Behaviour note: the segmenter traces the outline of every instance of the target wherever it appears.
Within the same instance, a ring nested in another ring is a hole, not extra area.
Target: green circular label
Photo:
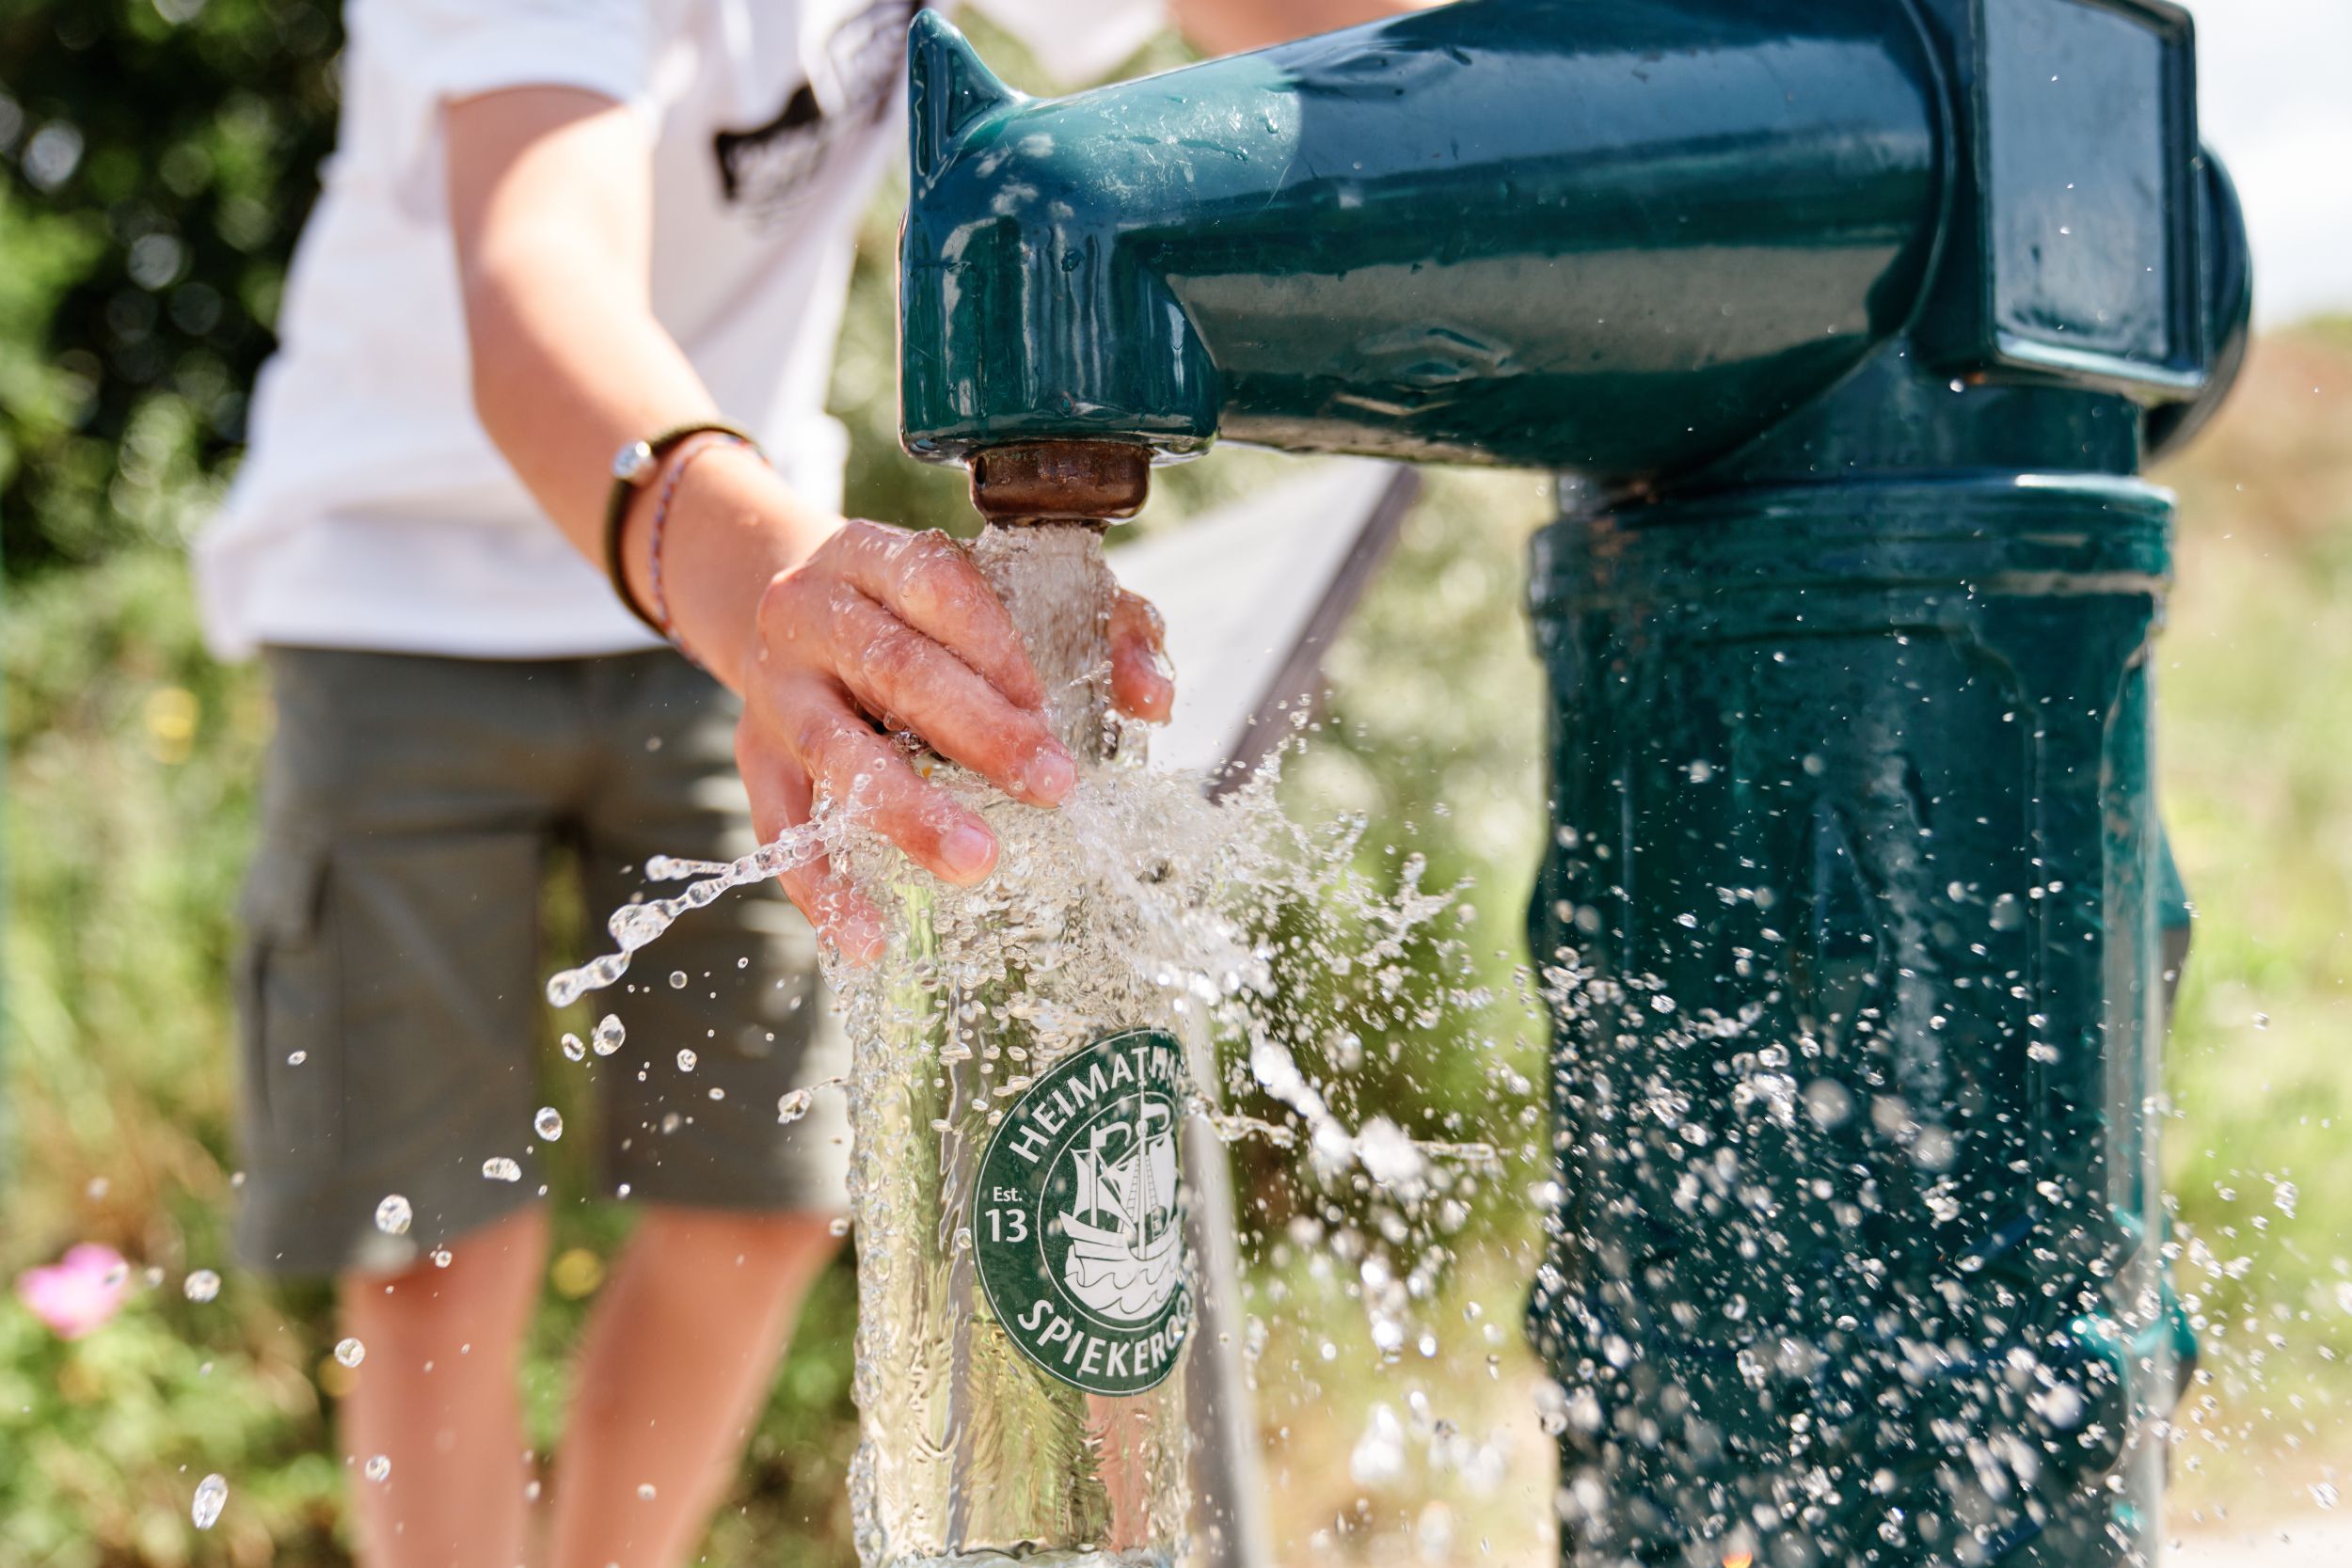
[[[1180,1129],[1184,1101],[1183,1053],[1178,1040],[1159,1030],[1137,1029],[1104,1037],[1050,1068],[1008,1108],[987,1145],[974,1194],[971,1227],[980,1281],[999,1324],[1035,1366],[1062,1382],[1096,1394],[1127,1395],[1149,1389],[1168,1376],[1191,1323],[1191,1305],[1181,1188]]]

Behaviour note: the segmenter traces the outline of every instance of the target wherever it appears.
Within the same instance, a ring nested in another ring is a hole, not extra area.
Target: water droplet
[[[813,1106],[814,1093],[808,1088],[797,1088],[780,1097],[778,1103],[778,1124],[789,1125],[804,1117]]]
[[[544,1140],[551,1142],[560,1140],[564,1131],[564,1122],[560,1112],[554,1106],[542,1106],[533,1117],[534,1132]]]
[[[1536,1382],[1533,1396],[1537,1414],[1539,1429],[1547,1435],[1557,1436],[1565,1431],[1569,1423],[1567,1392],[1559,1385],[1548,1378]]]
[[[2270,1026],[2270,1016],[2265,1012],[2258,1012],[2253,1015],[2253,1024],[2257,1029],[2265,1030]]]
[[[830,1234],[836,1238],[849,1236],[851,1227],[851,1223],[848,1216],[836,1216],[829,1222],[828,1228]]]
[[[696,1053],[690,1048],[681,1048],[676,1054],[676,1066],[681,1072],[693,1072],[699,1061]]]
[[[345,1368],[357,1368],[363,1362],[366,1354],[364,1343],[356,1337],[347,1337],[341,1339],[334,1348],[334,1358]]]
[[[673,971],[669,976],[669,983],[673,990],[684,990],[689,983],[689,977],[684,971]]]
[[[209,1303],[217,1296],[221,1284],[219,1274],[208,1269],[201,1269],[193,1272],[186,1276],[183,1287],[185,1296],[193,1302]]]
[[[304,1064],[307,1059],[307,1052],[302,1050],[296,1050],[290,1053],[286,1058],[288,1066],[298,1067]]]
[[[610,1056],[618,1051],[626,1040],[626,1030],[616,1015],[608,1014],[599,1020],[592,1032],[592,1045],[596,1054],[602,1056]]]
[[[381,1482],[388,1479],[391,1467],[389,1458],[383,1454],[376,1454],[366,1461],[363,1466],[364,1477],[371,1482]]]
[[[641,1500],[651,1501],[657,1497],[656,1487],[650,1482],[640,1484],[637,1489],[637,1495]]]
[[[215,1473],[205,1476],[196,1488],[191,1508],[191,1516],[195,1528],[200,1530],[210,1529],[217,1521],[227,1501],[229,1491],[228,1483],[222,1475]]]
[[[412,1222],[412,1211],[408,1199],[395,1193],[382,1199],[376,1209],[374,1217],[376,1227],[385,1234],[396,1236],[407,1233]]]
[[[2340,1501],[2338,1488],[2334,1485],[2325,1481],[2312,1484],[2312,1491],[2315,1503],[2321,1510],[2333,1510]]]
[[[1988,925],[1996,931],[2009,931],[2021,928],[2025,923],[2025,903],[2014,895],[2006,893],[1997,896],[1991,905],[1988,916]]]
[[[1822,1131],[1832,1131],[1844,1124],[1851,1117],[1853,1102],[1850,1091],[1835,1080],[1818,1079],[1805,1086],[1804,1096],[1807,1114]]]
[[[522,1173],[518,1163],[512,1158],[501,1156],[495,1156],[485,1161],[482,1169],[484,1177],[488,1180],[510,1182],[519,1181]]]
[[[431,1260],[437,1268],[448,1269],[453,1260],[453,1253],[446,1247],[435,1249],[430,1255]]]
[[[2080,1391],[2071,1385],[2060,1383],[2042,1390],[2029,1401],[2033,1408],[2054,1428],[2059,1431],[2071,1431],[2081,1424],[2086,1412],[2086,1402]]]
[[[562,1036],[562,1048],[566,1059],[576,1062],[582,1060],[586,1054],[586,1045],[576,1033],[566,1032]]]
[[[608,929],[624,956],[654,942],[673,922],[673,916],[662,904],[630,904],[616,910],[608,921]]]

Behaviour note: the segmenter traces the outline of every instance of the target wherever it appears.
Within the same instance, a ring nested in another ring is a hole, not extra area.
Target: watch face
[[[630,483],[641,483],[655,468],[655,454],[649,443],[639,440],[625,444],[614,456],[612,471],[616,480]]]

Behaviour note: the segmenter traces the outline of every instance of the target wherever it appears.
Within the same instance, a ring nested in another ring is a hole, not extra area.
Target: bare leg
[[[1142,1459],[1152,1434],[1152,1403],[1144,1400],[1087,1394],[1089,1441],[1098,1451],[1098,1471],[1107,1494],[1111,1517],[1109,1548],[1120,1552],[1145,1544],[1152,1521],[1147,1511],[1151,1479]]]
[[[838,1246],[822,1213],[748,1213],[656,1207],[642,1221],[588,1324],[559,1466],[548,1561],[552,1568],[672,1568],[685,1561],[726,1488],[805,1291]]]
[[[523,1561],[526,1525],[525,1473],[517,1374],[525,1331],[537,1297],[548,1235],[546,1214],[534,1208],[474,1231],[454,1243],[449,1268],[425,1263],[397,1275],[343,1275],[338,1285],[344,1331],[363,1341],[367,1357],[342,1412],[342,1439],[352,1465],[361,1560],[372,1568],[515,1568]],[[383,1480],[367,1480],[365,1466],[380,1455],[390,1466]]]

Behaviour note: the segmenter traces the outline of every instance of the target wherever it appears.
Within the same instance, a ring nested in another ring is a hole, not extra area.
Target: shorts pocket
[[[236,975],[240,1035],[240,1098],[249,1156],[258,1166],[320,1164],[332,1159],[343,1137],[341,964],[326,919],[330,888],[328,860],[324,850],[263,844],[248,872],[240,909],[245,936]]]

